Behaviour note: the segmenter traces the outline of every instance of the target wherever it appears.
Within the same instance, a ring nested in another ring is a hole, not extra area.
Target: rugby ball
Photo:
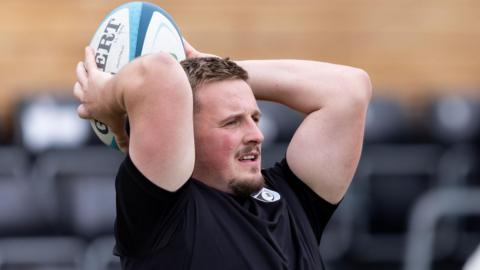
[[[96,31],[90,43],[90,47],[94,48],[96,52],[95,59],[98,69],[107,72],[114,74],[118,72],[123,66],[137,57],[161,51],[166,52],[179,61],[186,59],[182,37],[178,28],[171,16],[165,11],[159,7],[150,3],[142,2],[129,2],[118,7],[108,14]],[[91,120],[91,125],[96,134],[103,143],[115,149],[119,149],[113,135],[108,126],[101,122],[96,120]]]

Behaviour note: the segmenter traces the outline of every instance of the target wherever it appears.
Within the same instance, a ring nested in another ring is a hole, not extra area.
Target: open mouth
[[[252,162],[257,161],[260,155],[257,153],[248,153],[246,154],[242,155],[237,159],[241,162]]]

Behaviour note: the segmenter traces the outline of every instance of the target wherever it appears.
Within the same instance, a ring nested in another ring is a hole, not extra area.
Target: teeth
[[[242,156],[241,160],[254,160],[255,158],[255,156],[253,155],[248,155],[243,157]]]

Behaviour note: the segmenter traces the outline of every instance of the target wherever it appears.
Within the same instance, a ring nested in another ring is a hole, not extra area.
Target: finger
[[[126,131],[125,122],[126,124],[126,116],[122,118],[121,118],[110,126],[111,130],[114,135],[117,145],[124,153],[128,152],[129,141],[129,137]]]
[[[117,145],[122,152],[127,153],[128,153],[129,143],[129,138],[127,133],[125,132],[124,132],[120,134],[115,134],[115,138]]]
[[[195,56],[196,52],[196,51],[188,42],[184,37],[182,37],[184,44],[185,52],[187,56],[187,58],[191,58]]]
[[[85,50],[85,64],[86,72],[89,73],[92,71],[97,69],[97,67],[95,61],[94,53],[94,49],[90,47],[86,47]]]
[[[82,87],[78,81],[77,81],[74,86],[73,89],[74,96],[81,102],[84,102],[84,96],[85,94]]]
[[[83,88],[86,84],[87,86],[88,79],[88,75],[85,69],[85,67],[84,62],[80,61],[77,65],[76,68],[76,72],[77,80],[81,85]]]
[[[188,48],[190,50],[193,48],[189,43],[183,36],[182,38],[183,42],[186,49]]]
[[[80,118],[85,119],[90,119],[92,118],[91,115],[86,109],[84,104],[82,104],[77,107],[77,113]]]

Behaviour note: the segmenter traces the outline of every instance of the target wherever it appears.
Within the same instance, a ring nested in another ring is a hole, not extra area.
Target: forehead
[[[244,80],[225,80],[223,81],[211,82],[201,86],[195,93],[197,105],[201,108],[199,112],[206,112],[218,115],[219,116],[225,116],[232,113],[254,112],[259,110],[257,104],[256,100],[250,87]]]

